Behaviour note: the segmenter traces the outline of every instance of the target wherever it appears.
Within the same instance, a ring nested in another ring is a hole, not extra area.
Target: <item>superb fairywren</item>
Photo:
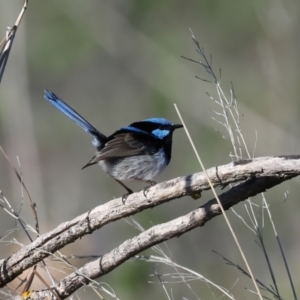
[[[113,178],[127,190],[128,194],[134,192],[121,182],[125,180],[143,181],[152,185],[156,183],[152,179],[161,173],[169,163],[171,158],[172,139],[173,131],[178,128],[182,128],[182,124],[173,124],[169,121],[163,118],[152,118],[141,121],[135,122],[126,127],[121,128],[108,137],[101,133],[82,117],[66,103],[52,92],[44,89],[44,98],[75,122],[87,132],[94,137],[93,144],[97,150],[96,154],[82,169],[97,163]]]

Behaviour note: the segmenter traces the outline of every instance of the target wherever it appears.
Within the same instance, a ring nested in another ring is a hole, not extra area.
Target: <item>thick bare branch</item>
[[[23,271],[67,244],[72,242],[84,235],[88,234],[112,221],[131,215],[148,208],[159,205],[170,200],[209,189],[207,181],[203,173],[197,173],[192,175],[178,178],[162,183],[150,188],[145,198],[143,191],[130,195],[123,206],[121,198],[106,203],[80,216],[69,222],[65,222],[52,231],[41,236],[35,241],[7,259],[0,261],[0,275],[1,287],[9,282]],[[198,226],[202,226],[210,219],[220,214],[219,206],[213,199],[198,209],[169,222],[155,226],[135,237],[125,242],[99,259],[89,263],[77,271],[71,274],[57,284],[55,288],[62,298],[65,298],[81,286],[89,282],[88,278],[97,278],[109,272],[134,255],[156,244],[184,233]],[[225,209],[239,202],[264,191],[284,181],[300,175],[300,156],[282,156],[280,157],[266,157],[229,164],[209,169],[208,174],[214,185],[224,186],[234,182],[244,181],[237,186],[222,194],[220,198]],[[34,293],[40,296],[34,299],[43,299],[43,295],[54,300],[52,292],[45,290]]]

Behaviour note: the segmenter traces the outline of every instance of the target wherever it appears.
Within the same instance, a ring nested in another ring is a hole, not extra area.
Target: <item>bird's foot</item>
[[[129,189],[127,190],[128,192],[122,196],[122,202],[124,205],[126,201],[128,196],[133,193],[133,191]]]
[[[156,185],[156,182],[154,181],[148,181],[146,182],[151,184],[143,189],[143,194],[145,198],[147,198],[147,194],[149,190],[152,186]]]
[[[127,193],[122,196],[122,203],[125,204],[125,202],[128,196],[134,192],[130,189],[124,184],[119,180],[115,179],[117,178],[111,177],[114,179],[122,186],[126,189]]]

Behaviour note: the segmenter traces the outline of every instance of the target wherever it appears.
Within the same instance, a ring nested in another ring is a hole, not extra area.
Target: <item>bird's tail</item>
[[[72,120],[82,128],[88,133],[94,137],[94,141],[93,142],[94,146],[99,147],[99,149],[104,142],[105,142],[106,138],[106,136],[104,135],[95,128],[66,103],[56,95],[52,92],[49,90],[45,89],[44,92],[44,98],[49,101],[49,102]]]

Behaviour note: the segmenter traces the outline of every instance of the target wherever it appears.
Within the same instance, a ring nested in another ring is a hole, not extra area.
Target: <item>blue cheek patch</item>
[[[156,137],[160,139],[162,139],[167,136],[170,132],[171,131],[167,130],[156,129],[152,131],[152,134]]]

